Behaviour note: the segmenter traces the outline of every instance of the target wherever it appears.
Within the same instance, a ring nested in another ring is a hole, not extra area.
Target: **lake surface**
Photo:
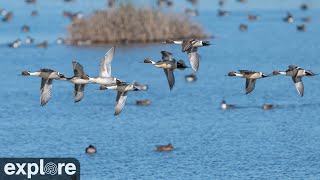
[[[198,74],[198,81],[189,84],[185,81],[184,76],[191,73],[191,69],[175,72],[176,84],[172,92],[170,92],[163,70],[139,62],[148,57],[157,60],[161,58],[160,50],[171,51],[177,59],[184,59],[189,64],[187,54],[182,53],[179,46],[158,44],[122,46],[118,44],[112,67],[112,75],[128,82],[136,81],[142,84],[148,84],[150,88],[148,92],[129,92],[126,105],[122,113],[118,117],[113,116],[116,95],[115,91],[98,91],[98,85],[90,85],[86,87],[84,99],[78,103],[73,103],[73,83],[54,81],[51,101],[45,106],[40,108],[39,101],[40,78],[16,76],[24,70],[36,71],[42,68],[52,68],[69,76],[73,76],[72,61],[76,60],[82,64],[90,76],[98,75],[99,61],[112,45],[93,47],[75,47],[55,44],[55,39],[59,36],[66,37],[66,30],[69,20],[62,16],[62,10],[82,11],[86,14],[95,9],[105,5],[103,0],[92,3],[88,1],[80,1],[73,4],[55,3],[40,0],[37,5],[25,5],[23,1],[3,2],[3,7],[16,13],[12,22],[6,23],[0,22],[0,57],[1,61],[0,118],[1,157],[74,157],[80,160],[82,180],[118,179],[320,179],[320,122],[319,115],[320,107],[319,92],[320,82],[318,76],[303,78],[305,89],[305,95],[302,99],[298,94],[290,77],[276,76],[258,80],[254,91],[245,96],[245,80],[235,77],[226,77],[227,72],[243,69],[261,71],[268,74],[275,70],[286,70],[289,64],[298,65],[316,73],[320,72],[319,60],[320,35],[319,9],[312,9],[308,11],[291,10],[297,21],[291,24],[282,22],[287,10],[243,11],[233,11],[229,17],[217,17],[215,9],[211,11],[200,11],[200,16],[193,19],[204,26],[205,31],[212,34],[217,38],[209,40],[215,45],[198,49],[202,57]],[[34,37],[37,43],[45,40],[49,40],[49,48],[40,50],[32,45],[23,45],[17,49],[9,49],[6,44],[18,38],[24,39],[29,35]],[[171,143],[177,148],[171,153],[160,153],[155,151],[155,145]],[[307,32],[297,32],[296,25],[302,24],[300,18],[312,15],[313,21],[307,24]],[[233,110],[222,111],[219,106],[222,99],[239,107]],[[261,20],[256,22],[247,22],[246,17],[248,11],[261,16]],[[98,153],[91,156],[84,153],[85,148],[90,144],[94,144],[97,148]],[[151,99],[152,105],[148,107],[139,107],[135,105],[135,100]],[[260,108],[263,103],[273,104],[276,108],[266,112]],[[31,33],[22,33],[19,28],[24,24],[31,26]],[[238,28],[241,23],[248,24],[249,30],[241,33]],[[28,16],[34,8],[39,11],[40,16],[32,18]]]

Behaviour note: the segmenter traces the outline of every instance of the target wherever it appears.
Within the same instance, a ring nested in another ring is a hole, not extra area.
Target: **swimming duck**
[[[189,82],[193,82],[197,80],[197,77],[195,73],[193,73],[185,76],[185,80]]]
[[[246,79],[246,94],[248,94],[254,90],[257,78],[258,79],[268,77],[268,75],[263,74],[265,73],[252,71],[246,70],[239,70],[240,73],[234,72],[230,72],[229,71],[228,76],[238,76]]]
[[[46,41],[44,41],[36,45],[36,47],[41,48],[47,48],[48,46],[48,42]]]
[[[189,56],[190,60],[190,63],[195,73],[196,72],[198,71],[200,58],[199,54],[197,52],[198,47],[208,46],[211,45],[209,41],[205,41],[193,39],[186,39],[188,40],[179,41],[171,40],[167,40],[166,43],[171,44],[177,44],[181,45],[182,49],[182,52],[187,52]]]
[[[12,48],[17,48],[21,46],[22,45],[22,41],[19,39],[18,39],[14,41],[13,42],[8,44],[9,47]]]
[[[186,68],[188,68],[185,64],[183,60],[176,61],[173,56],[170,52],[162,51],[161,52],[162,56],[162,60],[155,62],[152,60],[148,58],[143,61],[145,63],[150,63],[154,65],[159,68],[163,68],[167,78],[169,85],[171,91],[175,83],[174,70],[176,69],[183,70]]]
[[[12,20],[13,16],[13,12],[9,11],[11,12],[6,13],[4,17],[2,19],[3,22],[8,22]]]
[[[100,62],[100,72],[98,77],[94,78],[89,77],[90,82],[93,83],[103,85],[112,85],[116,84],[116,81],[117,79],[111,76],[111,64],[114,56],[115,50],[115,46],[114,46],[109,50],[107,52]]]
[[[230,15],[229,11],[224,10],[220,9],[219,8],[217,15],[218,16],[223,17],[221,16],[226,16]]]
[[[247,17],[248,20],[253,21],[260,19],[259,18],[259,16],[255,15],[248,14]]]
[[[114,115],[116,116],[120,114],[122,111],[124,107],[126,100],[128,91],[139,91],[139,89],[133,85],[131,85],[125,82],[120,82],[122,81],[118,80],[116,81],[116,85],[108,86],[100,86],[100,90],[110,89],[112,90],[116,90],[117,92],[116,103],[115,107],[115,111]]]
[[[136,82],[135,82],[132,84],[140,90],[143,91],[147,91],[148,89],[148,85],[142,85]]]
[[[173,145],[170,143],[166,145],[158,145],[156,146],[157,150],[158,151],[162,152],[163,151],[173,151],[174,149]]]
[[[78,102],[83,98],[84,94],[84,89],[86,84],[90,83],[89,78],[89,76],[84,72],[83,67],[80,63],[73,61],[72,63],[74,72],[74,76],[70,78],[66,78],[68,81],[74,84],[75,84],[74,91],[74,100],[76,104]]]
[[[277,75],[282,74],[282,75],[291,76],[297,90],[300,96],[303,97],[304,93],[304,86],[302,81],[302,77],[307,76],[315,76],[316,74],[309,70],[305,70],[298,66],[290,65],[289,64],[289,69],[285,71],[275,71],[274,70],[273,75]]]
[[[221,104],[221,108],[224,110],[230,109],[234,109],[236,107],[234,105],[228,104],[227,104],[225,100],[222,100]]]
[[[39,11],[34,10],[30,13],[32,14],[30,15],[34,17],[39,15],[38,12]]]
[[[269,110],[273,109],[273,105],[271,104],[263,104],[261,108],[264,110]]]
[[[41,70],[36,72],[24,71],[20,74],[23,76],[37,76],[43,78],[41,79],[40,98],[40,102],[41,106],[42,106],[46,105],[49,100],[51,96],[51,93],[53,80],[59,80],[64,78],[66,77],[62,74],[58,72],[51,69],[41,69]]]
[[[62,37],[58,37],[56,40],[56,43],[59,44],[64,44],[65,42],[63,38]]]
[[[143,100],[139,101],[136,101],[136,105],[141,106],[150,106],[151,105],[151,101],[149,100]]]
[[[34,39],[28,36],[25,41],[27,43],[25,44],[30,44],[34,42]]]
[[[287,12],[287,16],[283,19],[285,22],[292,23],[294,20],[293,15],[289,12]]]
[[[85,149],[85,153],[90,154],[95,154],[97,151],[95,146],[91,145],[90,145]]]
[[[311,22],[312,20],[312,18],[310,17],[305,17],[301,19],[303,22]]]
[[[188,8],[186,9],[185,10],[185,14],[189,16],[194,16],[192,17],[198,16],[198,10],[197,9],[193,10],[189,8]]]
[[[244,24],[240,24],[239,29],[241,31],[247,31],[248,27],[248,26]]]
[[[21,31],[25,32],[29,32],[30,31],[30,27],[26,25],[24,25],[21,27]]]
[[[297,25],[297,30],[299,31],[303,31],[303,32],[307,30],[305,29],[307,29],[305,25]]]

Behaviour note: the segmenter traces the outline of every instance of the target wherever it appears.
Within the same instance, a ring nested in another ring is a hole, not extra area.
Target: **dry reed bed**
[[[196,38],[201,39],[210,37],[209,35],[204,33],[201,27],[193,22],[183,15],[181,15],[166,13],[153,9],[145,8],[138,8],[128,5],[123,5],[107,11],[98,11],[94,14],[84,19],[74,20],[68,28],[69,36],[69,43],[73,44],[77,44],[80,42],[89,42],[94,44],[107,43],[136,43],[159,42],[168,39],[175,39]]]

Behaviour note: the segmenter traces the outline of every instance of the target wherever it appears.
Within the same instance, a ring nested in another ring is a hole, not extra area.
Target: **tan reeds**
[[[122,5],[116,8],[106,11],[97,11],[92,15],[84,19],[78,19],[72,22],[68,28],[69,34],[69,42],[75,44],[79,42],[104,43],[117,43],[121,42],[130,43],[141,43],[165,41],[167,39],[174,39],[197,38],[201,39],[209,37],[209,35],[205,34],[200,26],[192,22],[186,17],[183,14],[181,15],[166,13],[154,9],[146,8],[136,8],[130,5]]]

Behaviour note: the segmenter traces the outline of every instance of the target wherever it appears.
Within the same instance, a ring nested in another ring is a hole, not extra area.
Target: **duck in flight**
[[[247,79],[246,80],[246,94],[248,94],[254,90],[257,78],[258,79],[268,77],[268,75],[263,74],[265,73],[252,71],[246,70],[239,70],[239,73],[235,72],[230,72],[229,71],[228,76],[236,76]]]
[[[178,41],[172,40],[168,40],[164,43],[171,44],[177,44],[181,45],[182,49],[182,52],[187,52],[190,60],[190,63],[195,73],[196,72],[197,72],[199,68],[199,65],[200,57],[197,51],[198,47],[208,46],[211,45],[209,41],[204,41],[193,39],[186,39],[188,40]]]
[[[285,71],[275,71],[274,70],[273,75],[277,75],[282,74],[282,75],[291,76],[297,90],[300,96],[303,97],[304,93],[304,86],[302,81],[302,77],[307,76],[315,76],[316,74],[309,70],[305,70],[298,66],[290,65],[289,64],[289,69]]]
[[[110,86],[100,86],[100,90],[110,89],[112,90],[116,90],[117,92],[116,103],[115,107],[115,111],[114,115],[116,116],[120,114],[122,111],[124,107],[126,100],[128,91],[139,91],[139,88],[138,88],[133,85],[131,85],[125,82],[120,82],[122,81],[118,80],[116,82],[116,85]]]
[[[100,69],[99,76],[95,78],[93,78],[89,77],[89,81],[92,83],[99,84],[103,86],[106,85],[112,85],[116,84],[116,81],[117,79],[111,76],[111,65],[115,51],[115,46],[113,46],[105,55],[100,62]]]
[[[76,104],[78,102],[83,98],[84,94],[85,85],[89,83],[90,83],[89,78],[89,76],[84,72],[83,67],[80,63],[73,61],[72,63],[74,72],[74,76],[70,78],[65,78],[65,80],[67,80],[72,83],[75,84],[74,89],[74,100]]]
[[[51,96],[52,86],[53,80],[60,80],[65,78],[65,76],[59,72],[55,71],[51,69],[41,69],[40,71],[32,72],[28,71],[24,71],[20,74],[23,76],[37,76],[43,78],[41,79],[40,96],[40,102],[41,106],[43,106],[47,104]]]
[[[183,60],[176,61],[173,56],[172,53],[164,51],[161,51],[162,57],[162,58],[160,61],[156,62],[148,58],[143,61],[145,63],[150,63],[154,65],[156,67],[165,69],[164,70],[164,72],[167,78],[170,90],[172,90],[173,87],[175,83],[174,70],[176,69],[183,70],[186,68],[188,68]]]

